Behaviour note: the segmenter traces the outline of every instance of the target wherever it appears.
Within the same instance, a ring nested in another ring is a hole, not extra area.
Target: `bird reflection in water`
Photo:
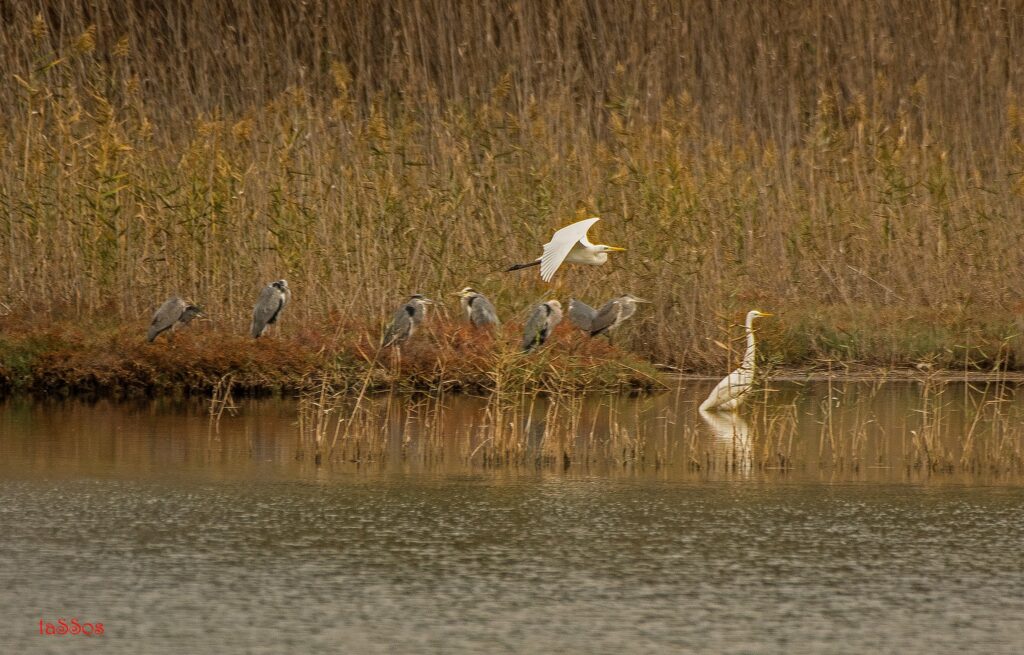
[[[699,413],[713,436],[712,449],[718,459],[724,455],[724,464],[727,470],[749,476],[753,468],[753,447],[749,424],[742,416],[735,412],[710,412],[700,408]]]

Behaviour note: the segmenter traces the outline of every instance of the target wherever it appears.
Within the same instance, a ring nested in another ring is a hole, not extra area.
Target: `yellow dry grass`
[[[556,294],[596,301],[627,291],[652,299],[624,333],[621,345],[650,359],[694,370],[723,370],[727,364],[719,330],[754,306],[779,314],[763,327],[767,350],[786,363],[831,359],[889,364],[1019,365],[1024,191],[1024,4],[1017,2],[966,4],[920,0],[822,3],[529,2],[240,2],[170,3],[28,1],[3,6],[0,36],[0,267],[5,312],[24,320],[86,322],[96,315],[139,322],[171,292],[191,296],[223,324],[242,333],[257,291],[270,280],[285,276],[295,291],[282,330],[332,315],[371,324],[413,290],[437,296],[470,284],[493,297],[505,318],[515,318],[548,292],[533,272],[499,273],[507,264],[535,257],[552,230],[585,213],[604,216],[595,237],[630,250],[602,269],[560,271]]]

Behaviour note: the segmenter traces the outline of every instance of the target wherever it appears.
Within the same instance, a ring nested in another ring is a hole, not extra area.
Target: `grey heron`
[[[433,301],[420,294],[413,294],[395,313],[392,321],[385,331],[382,342],[382,348],[401,344],[410,338],[425,318],[427,305],[433,304]]]
[[[523,351],[528,352],[545,343],[562,318],[561,304],[556,300],[551,300],[534,307],[525,325],[522,347]]]
[[[589,333],[591,337],[603,334],[609,334],[636,312],[638,303],[648,303],[650,301],[628,294],[619,297],[608,301],[597,310],[590,322]]]
[[[452,295],[460,296],[460,303],[467,317],[474,327],[480,328],[500,325],[500,321],[497,315],[494,305],[482,294],[470,287],[466,287]]]
[[[281,313],[290,300],[290,290],[286,281],[282,279],[271,283],[262,289],[255,305],[250,329],[251,337],[258,338],[263,335],[271,324],[275,324]]]
[[[746,351],[741,365],[720,381],[714,388],[699,408],[701,411],[718,410],[735,410],[742,404],[754,380],[756,354],[753,321],[758,318],[772,316],[772,314],[752,309],[746,316],[745,327],[747,343]]]
[[[585,303],[575,298],[570,298],[568,305],[567,315],[571,323],[586,332],[590,333],[592,321],[597,314],[597,310]]]
[[[172,296],[159,307],[154,314],[147,335],[148,342],[152,342],[161,334],[169,330],[173,332],[188,324],[192,319],[202,315],[201,308],[177,296]]]
[[[608,253],[624,251],[626,248],[591,243],[587,237],[587,232],[600,218],[592,217],[562,228],[555,232],[550,241],[544,247],[542,256],[532,262],[514,265],[505,270],[512,271],[539,265],[541,269],[541,278],[549,283],[563,262],[593,265],[601,265],[608,261]]]

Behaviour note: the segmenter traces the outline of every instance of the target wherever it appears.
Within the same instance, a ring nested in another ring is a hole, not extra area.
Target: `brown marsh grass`
[[[518,350],[520,326],[511,322],[495,334],[479,331],[441,317],[426,320],[421,331],[399,349],[380,350],[380,326],[364,324],[343,331],[327,323],[294,326],[287,336],[274,335],[256,340],[211,320],[194,320],[187,328],[149,345],[143,337],[145,322],[119,326],[109,319],[95,328],[63,323],[42,327],[31,321],[10,321],[0,336],[0,391],[131,396],[170,394],[210,396],[212,412],[220,413],[232,404],[232,395],[294,393],[329,386],[333,392],[361,395],[369,391],[409,392],[431,390],[484,393],[526,389],[540,394],[557,393],[588,388],[634,392],[663,389],[662,376],[649,364],[631,353],[612,348],[603,339],[589,339],[563,325],[545,347],[526,356]]]
[[[368,331],[412,290],[439,297],[469,283],[493,297],[506,320],[550,293],[532,273],[500,274],[509,263],[536,256],[551,231],[583,213],[603,215],[596,237],[630,249],[601,270],[563,270],[553,292],[595,301],[628,291],[653,299],[623,333],[625,349],[686,370],[723,371],[728,355],[713,344],[720,329],[754,306],[779,313],[760,330],[779,361],[800,364],[824,359],[887,365],[1020,366],[1024,223],[1024,4],[1014,0],[968,4],[922,0],[812,3],[459,2],[455,0],[371,2],[139,2],[0,2],[0,150],[0,270],[5,318],[41,324],[138,323],[171,292],[188,295],[222,318],[225,334],[243,333],[255,294],[267,281],[285,276],[295,291],[281,333],[298,340],[309,325],[332,324],[319,340],[352,327]]]

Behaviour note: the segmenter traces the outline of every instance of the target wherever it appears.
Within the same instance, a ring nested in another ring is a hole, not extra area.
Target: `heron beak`
[[[607,246],[607,250],[610,252],[622,252],[626,251],[626,248],[620,247],[611,246]]]
[[[633,297],[634,302],[643,303],[650,303],[653,301],[649,300],[635,297]]]
[[[759,312],[760,317],[770,317],[774,316],[774,314],[765,312]]]

